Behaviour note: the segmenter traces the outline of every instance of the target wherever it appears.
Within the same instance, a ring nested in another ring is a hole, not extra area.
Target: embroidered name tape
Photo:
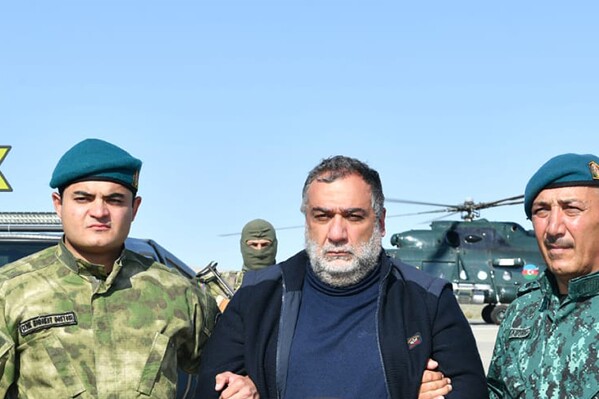
[[[66,312],[66,313],[43,315],[38,316],[19,323],[18,327],[21,335],[25,336],[38,331],[50,328],[72,325],[78,325],[77,318],[74,312]]]
[[[531,328],[511,328],[509,334],[509,339],[521,339],[525,338],[529,336],[531,332]]]

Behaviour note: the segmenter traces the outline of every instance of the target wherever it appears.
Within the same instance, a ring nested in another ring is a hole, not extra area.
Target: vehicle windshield
[[[0,241],[0,267],[8,263],[12,262],[29,255],[56,244],[56,242],[48,241],[29,242],[19,241]]]

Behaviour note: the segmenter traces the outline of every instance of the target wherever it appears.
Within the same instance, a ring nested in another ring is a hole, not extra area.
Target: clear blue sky
[[[58,159],[70,146],[87,137],[103,138],[121,146],[144,161],[140,181],[143,203],[130,235],[153,238],[197,269],[214,259],[225,270],[240,269],[239,237],[218,235],[239,231],[246,222],[259,216],[280,227],[304,224],[299,209],[302,185],[309,170],[326,156],[342,154],[361,158],[380,172],[387,197],[455,204],[470,196],[476,201],[491,201],[523,193],[527,179],[547,158],[563,152],[598,152],[599,125],[599,24],[599,3],[592,1],[413,1],[169,1],[129,0],[109,1],[3,1],[0,14],[0,144],[13,146],[0,169],[15,191],[0,194],[0,208],[4,211],[52,211],[48,181]],[[303,248],[302,228],[279,231],[279,261]],[[414,228],[426,228],[429,217],[389,218],[384,243],[387,248],[392,233]],[[520,205],[482,212],[487,219],[516,221],[530,229]],[[433,209],[411,205],[387,204],[389,215]]]

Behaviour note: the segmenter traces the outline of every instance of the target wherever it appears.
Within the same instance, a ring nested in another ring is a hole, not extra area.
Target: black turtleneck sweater
[[[380,351],[377,341],[376,315],[380,276],[380,265],[363,280],[354,286],[343,288],[334,288],[325,284],[319,280],[308,264],[297,325],[291,348],[286,391],[283,399],[332,398],[388,398]]]

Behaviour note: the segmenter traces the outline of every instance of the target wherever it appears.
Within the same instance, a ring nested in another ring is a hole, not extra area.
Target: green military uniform
[[[200,352],[213,327],[217,310],[214,301],[174,270],[125,249],[107,276],[103,267],[76,258],[61,244],[0,268],[0,398],[8,392],[17,393],[20,398],[175,398],[177,365],[189,372],[198,367]]]
[[[488,382],[490,398],[549,399],[584,399],[599,398],[599,272],[572,279],[569,284],[568,295],[559,295],[555,279],[549,271],[535,281],[529,283],[520,290],[518,298],[510,305],[498,332],[493,356],[488,374]]]

